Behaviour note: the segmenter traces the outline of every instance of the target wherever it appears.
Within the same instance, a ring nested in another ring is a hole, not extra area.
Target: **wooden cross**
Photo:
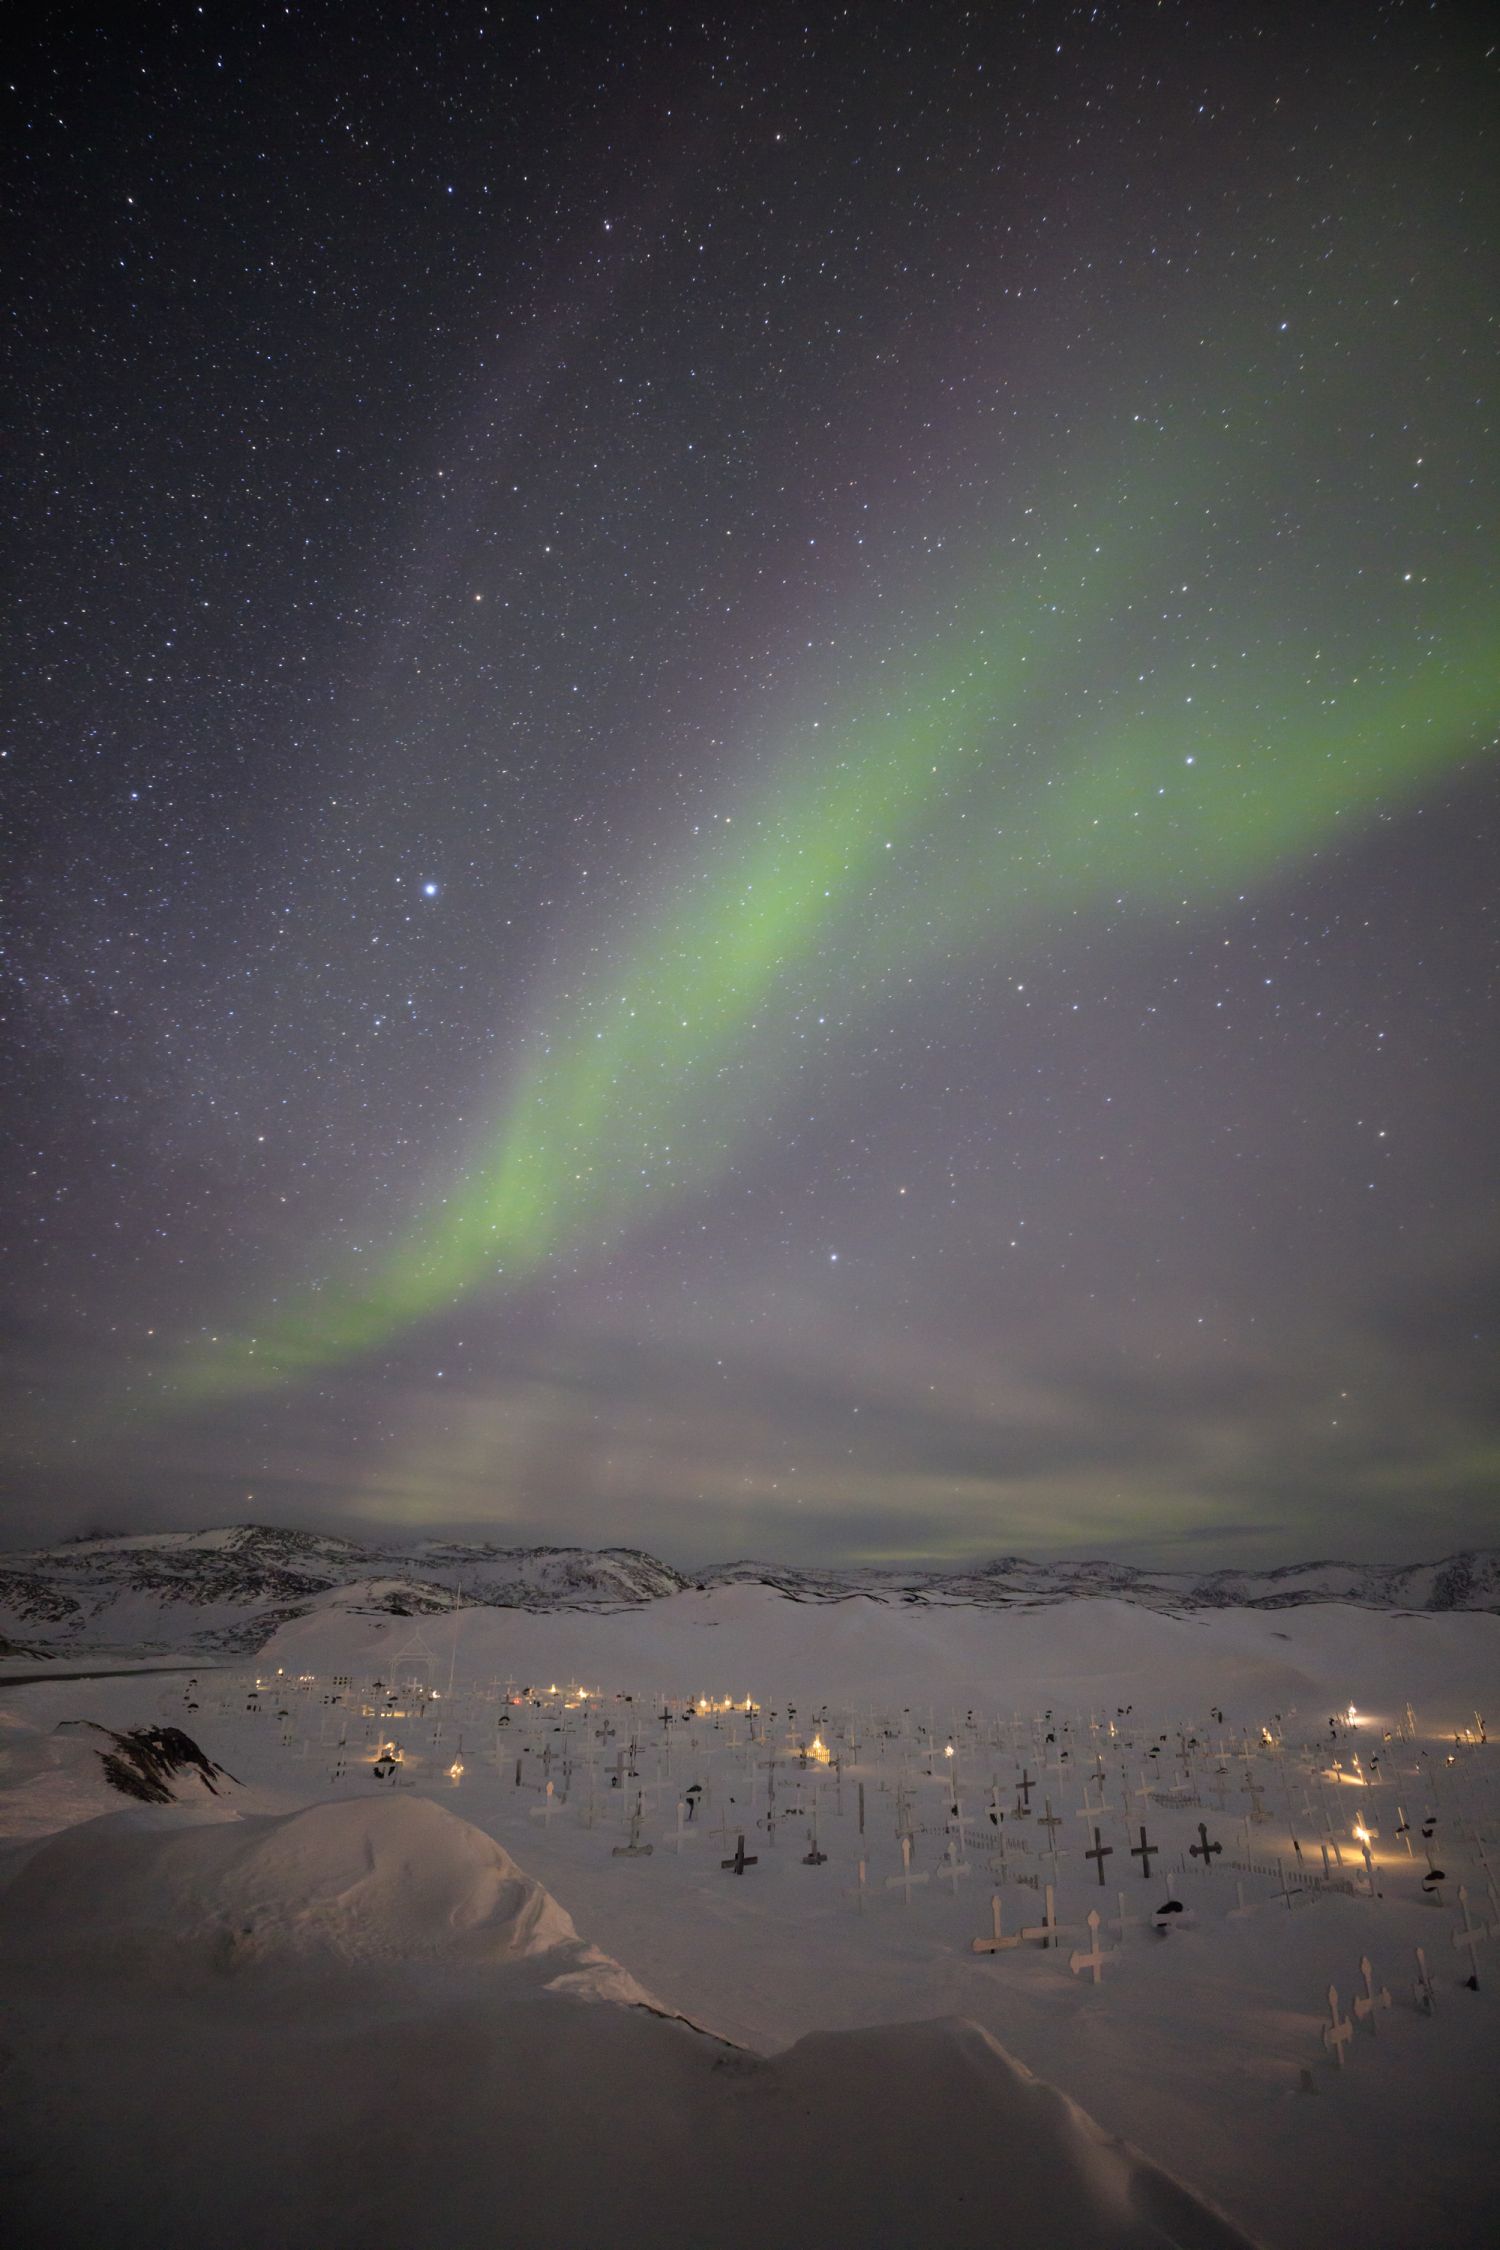
[[[736,1851],[732,1858],[721,1861],[721,1868],[741,1877],[747,1867],[758,1863],[758,1855],[746,1855],[744,1833],[738,1835]]]
[[[1090,1934],[1090,1948],[1088,1952],[1073,1951],[1070,1957],[1070,1969],[1075,1974],[1084,1969],[1090,1970],[1095,1987],[1099,1984],[1103,1958],[1099,1943],[1100,1916],[1097,1909],[1091,1909],[1086,1919]]]
[[[1029,1800],[1030,1792],[1035,1783],[1024,1766],[1016,1784],[1018,1795],[1021,1801],[1017,1808],[1017,1816],[1022,1817],[1029,1816]]]
[[[886,1878],[886,1888],[903,1888],[905,1896],[905,1903],[909,1907],[911,1903],[911,1890],[913,1886],[926,1884],[929,1879],[927,1873],[915,1875],[911,1872],[912,1838],[910,1833],[903,1833],[900,1839],[902,1863],[902,1874]]]
[[[1118,1930],[1122,1944],[1129,1928],[1141,1926],[1141,1918],[1129,1914],[1125,1893],[1118,1893],[1119,1915],[1111,1919],[1110,1926]]]
[[[1040,1926],[1022,1930],[1021,1935],[1026,1940],[1039,1940],[1044,1950],[1057,1940],[1064,1927],[1056,1921],[1054,1887],[1047,1884],[1044,1895],[1044,1917]]]
[[[1205,1823],[1199,1822],[1198,1827],[1199,1843],[1190,1847],[1190,1856],[1201,1857],[1206,1872],[1211,1868],[1212,1855],[1222,1852],[1222,1843],[1209,1841]]]
[[[1085,1859],[1097,1862],[1098,1882],[1100,1888],[1105,1886],[1104,1858],[1112,1855],[1114,1847],[1102,1845],[1101,1830],[1096,1826],[1094,1830],[1094,1847],[1085,1853]]]
[[[697,1831],[686,1825],[692,1816],[692,1811],[686,1799],[679,1799],[677,1805],[677,1821],[675,1830],[666,1833],[662,1840],[671,1843],[679,1856],[683,1845],[697,1842]]]
[[[1006,1936],[1002,1934],[1002,1905],[999,1891],[993,1893],[991,1901],[992,1933],[990,1937],[977,1937],[970,1942],[973,1953],[983,1955],[1014,1948],[1023,1943],[1021,1934]]]
[[[857,1864],[857,1872],[858,1878],[856,1887],[847,1891],[844,1895],[856,1897],[859,1914],[863,1915],[867,1888],[867,1862],[862,1857]]]
[[[1145,1825],[1139,1827],[1140,1843],[1138,1847],[1131,1847],[1130,1856],[1141,1858],[1143,1863],[1143,1878],[1149,1881],[1151,1858],[1160,1854],[1162,1847],[1149,1845]]]
[[[1422,1946],[1415,1947],[1418,1974],[1413,1989],[1414,1998],[1418,2007],[1427,2015],[1435,2013],[1435,1993]]]
[[[956,1897],[957,1881],[971,1872],[969,1863],[960,1856],[960,1848],[951,1834],[943,1857],[937,1871],[939,1878],[949,1882],[951,1893]]]
[[[1375,2012],[1380,2009],[1390,2010],[1392,2003],[1388,1989],[1382,1987],[1377,1991],[1374,1986],[1372,1965],[1367,1955],[1361,1958],[1360,1969],[1365,1989],[1363,1993],[1354,1995],[1352,2005],[1355,2018],[1361,2020],[1370,2017],[1372,2034],[1378,2029],[1374,2020]]]
[[[642,1814],[639,1798],[631,1818],[628,1844],[612,1847],[612,1856],[651,1856],[654,1848],[651,1844],[641,1844],[639,1840]]]
[[[1038,1826],[1047,1829],[1049,1840],[1049,1846],[1056,1858],[1055,1833],[1056,1829],[1063,1824],[1060,1817],[1053,1814],[1049,1798],[1044,1798],[1044,1815],[1038,1817]]]
[[[1331,2021],[1322,2027],[1323,2044],[1334,2052],[1340,2071],[1345,2067],[1344,2049],[1352,2037],[1353,2026],[1349,2019],[1340,2017],[1337,1988],[1330,1983],[1327,1994]]]
[[[1467,1948],[1470,1957],[1471,1973],[1468,1981],[1472,1989],[1479,1990],[1477,1971],[1477,1944],[1490,1935],[1486,1925],[1472,1923],[1469,1915],[1467,1886],[1459,1885],[1457,1896],[1463,1919],[1463,1928],[1451,1932],[1451,1941],[1455,1949]]]

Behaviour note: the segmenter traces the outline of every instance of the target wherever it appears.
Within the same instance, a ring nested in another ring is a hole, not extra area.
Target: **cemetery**
[[[549,2034],[523,2106],[536,2140],[554,2133],[536,2092],[579,2043],[561,2142],[596,2132],[623,2150],[614,2240],[719,2240],[1252,2242],[1297,2250],[1348,2237],[1373,2245],[1479,2241],[1498,2180],[1487,2126],[1500,2047],[1500,1803],[1483,1699],[1496,1654],[1493,1617],[1407,1618],[1328,1607],[1178,1619],[1079,1601],[1037,1616],[803,1607],[742,1586],[614,1617],[462,1611],[434,1618],[309,1617],[283,1630],[251,1665],[12,1689],[5,1696],[0,1932],[5,1962],[90,1963],[86,2041],[99,2052],[128,2022],[99,1965],[171,1951],[136,1860],[157,1832],[178,1932],[203,1925],[216,1962],[298,1961],[309,1992],[330,1989],[331,1961],[427,1963],[410,2070],[453,2076],[443,2028],[475,2054],[475,1976],[544,1961],[595,2027]],[[1043,2184],[1003,2231],[1006,2161],[982,2122],[1024,2094],[1069,2103],[1069,2123],[1133,2168],[1118,2203],[1058,2235]],[[170,1806],[111,1813],[78,1721],[182,1732],[212,1763]],[[447,2167],[464,2168],[468,2083],[436,2127],[425,2097],[381,2107],[383,2163],[412,2204],[465,2234]],[[846,2123],[821,2160],[790,2130],[779,2154],[769,2093],[764,2147],[728,2093],[747,2069],[789,2072]],[[301,2083],[272,2038],[263,1993],[224,2029],[225,2084]],[[584,2192],[542,2169],[532,2210],[507,2240],[567,2241],[556,2199]],[[645,2147],[677,2146],[686,2204],[636,2174]],[[663,2125],[682,2051],[717,2058],[712,2101],[695,2080]],[[234,1876],[224,1853],[277,1837],[279,1875]],[[187,2049],[201,2050],[235,1980],[208,1984]],[[334,1882],[306,1841],[315,1814],[350,1862]],[[170,1964],[151,2003],[178,2019],[190,2005]],[[433,1927],[398,1903],[457,1886]],[[718,2165],[688,2163],[679,2140],[694,2118]],[[967,2088],[946,2125],[933,2094],[955,2072]],[[539,1991],[526,1987],[526,2041],[538,2038]],[[648,2030],[673,2060],[633,2055]],[[394,1867],[376,1914],[373,1872]],[[93,1847],[116,1887],[87,1875]]]

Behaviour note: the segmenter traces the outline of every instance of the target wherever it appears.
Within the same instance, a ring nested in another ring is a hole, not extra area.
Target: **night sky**
[[[7,476],[3,1529],[11,1545],[83,1530],[262,1520],[364,1532],[640,1544],[676,1560],[1098,1555],[1181,1564],[1427,1556],[1498,1535],[1497,888],[1500,587],[1495,499],[1497,47],[1477,10],[1449,5],[1010,5],[956,6],[62,9],[14,58],[5,97]]]

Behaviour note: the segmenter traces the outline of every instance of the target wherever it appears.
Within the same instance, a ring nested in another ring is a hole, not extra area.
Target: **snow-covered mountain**
[[[465,1604],[532,1610],[619,1610],[692,1589],[760,1583],[799,1603],[834,1603],[860,1596],[889,1604],[1034,1607],[1080,1598],[1111,1598],[1169,1611],[1239,1607],[1282,1608],[1332,1600],[1372,1609],[1500,1611],[1500,1549],[1475,1550],[1432,1562],[1393,1566],[1320,1561],[1264,1571],[1222,1570],[1204,1574],[1144,1570],[1108,1562],[1033,1562],[1013,1556],[957,1570],[878,1567],[805,1569],[742,1561],[686,1574],[637,1549],[527,1548],[432,1540],[374,1545],[335,1535],[250,1524],[198,1531],[105,1536],[0,1557],[0,1654],[11,1660],[252,1653],[285,1623],[326,1607],[418,1615]]]

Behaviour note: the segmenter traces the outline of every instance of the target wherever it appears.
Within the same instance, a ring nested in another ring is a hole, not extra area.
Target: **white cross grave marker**
[[[1428,2016],[1435,2012],[1435,1993],[1423,1948],[1419,1945],[1415,1950],[1418,1974],[1413,1987],[1413,1996],[1419,2009]]]
[[[1469,1916],[1467,1886],[1459,1885],[1457,1896],[1463,1919],[1463,1928],[1451,1932],[1451,1941],[1455,1949],[1467,1949],[1470,1957],[1470,1983],[1473,1989],[1478,1990],[1477,1963],[1477,1945],[1490,1934],[1486,1925],[1473,1923]]]
[[[902,1874],[886,1878],[886,1888],[903,1888],[905,1896],[905,1903],[909,1907],[911,1903],[911,1890],[913,1886],[926,1884],[929,1878],[927,1873],[914,1875],[911,1871],[912,1839],[910,1833],[904,1833],[900,1839],[902,1863]]]
[[[1090,1948],[1088,1952],[1073,1951],[1070,1957],[1070,1970],[1076,1974],[1085,1969],[1090,1970],[1093,1983],[1097,1987],[1100,1981],[1103,1956],[1099,1944],[1100,1917],[1096,1909],[1091,1909],[1086,1919],[1090,1934]]]
[[[1344,2049],[1352,2037],[1353,2026],[1349,2019],[1340,2017],[1337,1988],[1330,1983],[1327,1997],[1331,2021],[1322,2027],[1323,2044],[1334,2052],[1340,2071],[1345,2067]]]
[[[991,1897],[992,1934],[989,1938],[977,1937],[970,1942],[973,1953],[983,1955],[1017,1947],[1023,1942],[1020,1934],[1007,1936],[1002,1933],[1002,1904],[1000,1895],[997,1890]]]
[[[1024,1939],[1040,1941],[1043,1950],[1055,1943],[1065,1928],[1056,1921],[1054,1886],[1048,1884],[1044,1892],[1044,1916],[1041,1925],[1028,1929],[1023,1929],[1021,1934]]]
[[[1379,2029],[1374,2019],[1378,2009],[1390,2010],[1392,2004],[1390,1992],[1384,1987],[1375,1989],[1372,1965],[1367,1955],[1362,1957],[1359,1965],[1365,1989],[1362,1994],[1355,1994],[1352,2003],[1355,2019],[1362,2021],[1369,2017],[1372,2034]]]

